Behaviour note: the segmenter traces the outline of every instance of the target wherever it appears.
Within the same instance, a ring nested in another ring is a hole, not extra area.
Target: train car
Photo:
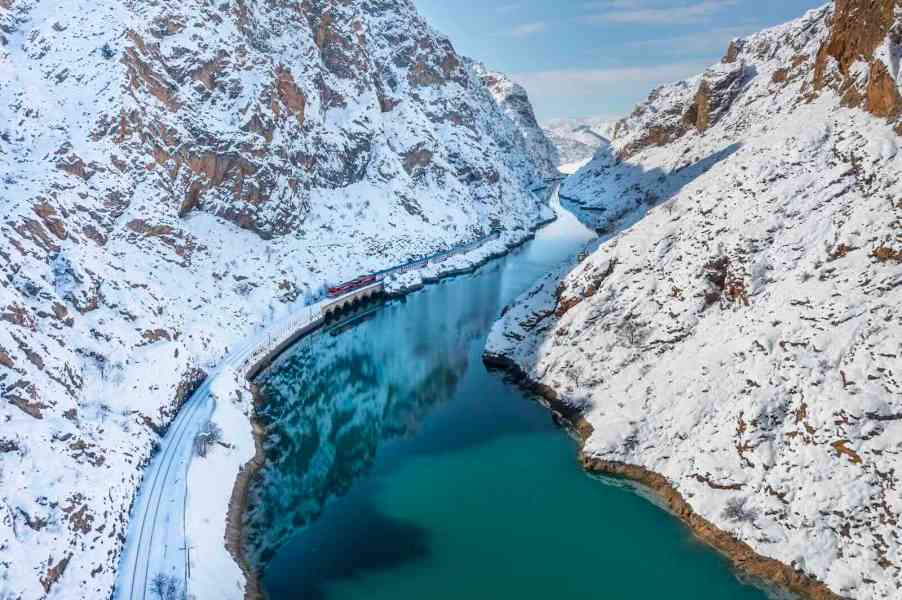
[[[352,280],[327,289],[327,295],[331,298],[339,297],[372,284],[378,281],[377,277],[373,275],[368,275],[366,276],[362,276]]]

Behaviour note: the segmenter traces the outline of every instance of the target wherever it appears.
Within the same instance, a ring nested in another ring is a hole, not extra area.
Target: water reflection
[[[520,391],[484,369],[481,360],[484,338],[502,307],[567,258],[579,252],[594,235],[567,211],[556,223],[542,230],[535,241],[472,275],[449,280],[322,332],[298,344],[263,378],[266,465],[251,491],[248,531],[249,554],[263,574],[263,587],[271,600],[455,600],[466,597],[532,600],[590,598],[763,600],[759,592],[737,584],[719,556],[701,548],[673,518],[623,489],[599,485],[579,468],[571,441],[552,425],[548,411],[525,400]]]
[[[416,434],[426,413],[453,396],[473,356],[468,348],[487,331],[498,312],[500,280],[497,276],[470,276],[453,284],[443,283],[441,293],[421,293],[412,298],[387,305],[377,316],[353,327],[343,324],[313,336],[292,350],[261,382],[267,405],[259,412],[265,428],[266,464],[251,490],[248,535],[252,561],[262,566],[295,531],[316,519],[329,497],[344,495],[357,477],[371,467],[378,447],[384,440]]]
[[[429,555],[430,542],[428,530],[411,521],[386,515],[370,503],[363,503],[354,511],[349,511],[344,517],[341,536],[327,522],[315,522],[305,533],[306,544],[316,551],[305,554],[305,559],[296,561],[293,565],[293,582],[284,589],[270,589],[270,596],[289,597],[307,600],[322,600],[327,597],[326,584],[331,581],[356,579],[370,572],[399,568],[403,565],[426,559]]]
[[[406,456],[450,452],[516,431],[522,433],[547,427],[547,416],[519,411],[518,402],[486,402],[485,398],[508,398],[510,391],[499,378],[487,375],[480,361],[484,338],[503,306],[563,260],[574,254],[595,235],[565,211],[558,221],[539,232],[536,240],[473,274],[444,281],[403,299],[362,313],[306,339],[290,350],[260,381],[266,402],[259,412],[265,431],[266,462],[250,491],[246,533],[249,560],[263,572],[282,548],[305,529],[305,543],[323,546],[313,554],[305,553],[304,569],[315,569],[318,577],[339,576],[387,562],[410,560],[428,553],[425,535],[414,526],[382,515],[366,500],[374,481],[360,481],[364,473],[391,468]],[[355,511],[366,515],[364,531],[378,528],[399,545],[384,542],[368,552],[358,535],[372,541],[384,536],[361,533],[342,524],[343,535],[317,533],[317,521],[332,499],[346,496],[355,485],[359,496]],[[334,565],[328,557],[341,550],[335,545],[354,544],[354,556]],[[435,419],[435,412],[453,398],[454,413],[444,421]],[[294,577],[310,583],[302,598],[317,597],[317,578]],[[402,441],[387,446],[386,440]]]

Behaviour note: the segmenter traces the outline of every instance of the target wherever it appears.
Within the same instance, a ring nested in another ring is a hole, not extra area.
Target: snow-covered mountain
[[[474,63],[473,67],[511,121],[517,124],[526,142],[526,147],[532,161],[546,178],[554,178],[558,176],[559,155],[556,147],[549,139],[538,123],[527,92],[521,85],[517,84],[504,74],[490,70],[480,63]]]
[[[902,3],[841,0],[792,22],[734,42],[721,62],[693,79],[660,87],[619,125],[611,147],[563,184],[562,194],[588,206],[611,235],[588,258],[541,282],[510,309],[492,331],[486,358],[521,372],[560,410],[571,415],[583,439],[582,458],[588,469],[645,482],[704,540],[725,552],[745,571],[814,598],[892,599],[902,597],[902,316],[902,173],[899,58],[902,54]]]
[[[616,122],[602,118],[591,117],[578,119],[558,119],[543,124],[543,129],[547,137],[557,149],[559,154],[559,168],[562,172],[570,174],[587,164],[599,149],[610,143],[615,134]]]
[[[160,434],[209,366],[257,328],[299,307],[328,281],[337,281],[483,235],[498,226],[516,238],[548,213],[527,189],[546,174],[518,127],[505,114],[474,69],[417,14],[410,0],[327,0],[199,3],[164,0],[160,2],[0,0],[0,347],[0,598],[104,598],[110,593],[131,503],[144,466]]]

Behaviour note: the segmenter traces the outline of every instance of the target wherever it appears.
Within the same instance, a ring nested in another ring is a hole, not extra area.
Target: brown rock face
[[[884,64],[879,61],[872,61],[865,96],[865,110],[876,116],[891,119],[897,118],[902,110],[902,101],[896,83],[888,72]]]
[[[746,81],[747,70],[744,62],[737,57],[730,61],[725,61],[708,69],[704,74],[695,94],[668,105],[659,105],[659,90],[654,90],[644,105],[640,105],[629,118],[620,122],[619,127],[626,127],[627,119],[637,119],[644,122],[640,125],[642,135],[622,148],[617,154],[618,158],[625,160],[651,146],[662,146],[675,141],[694,129],[702,134],[715,125],[729,110],[735,100],[740,94]],[[737,42],[732,44],[728,56],[742,51],[742,46]],[[649,105],[655,105],[655,111],[646,110]]]
[[[290,71],[280,66],[276,72],[276,89],[280,100],[297,119],[300,126],[304,125],[305,116],[306,98],[298,87]],[[278,115],[278,110],[275,106],[272,111]]]
[[[48,592],[64,573],[72,556],[68,555],[53,566],[49,566],[46,576],[41,578],[41,583],[45,591]],[[50,562],[52,563],[52,558]]]
[[[854,107],[860,106],[876,116],[895,120],[902,111],[902,102],[894,81],[882,63],[874,57],[874,52],[891,33],[895,23],[894,13],[895,7],[902,7],[902,0],[837,0],[831,35],[818,52],[815,64],[814,83],[816,91],[828,87],[835,89],[842,97],[844,105]],[[857,61],[869,62],[869,73],[866,82],[856,81],[850,69]]]
[[[404,167],[408,174],[414,175],[416,173],[420,172],[431,164],[433,153],[429,150],[421,146],[417,146],[406,153],[404,157]]]
[[[41,220],[46,228],[60,240],[65,240],[67,237],[67,232],[64,223],[56,209],[46,201],[44,201],[34,207],[33,211]]]
[[[848,73],[848,69],[857,59],[872,59],[874,50],[882,43],[893,23],[893,0],[837,0],[835,4],[836,8],[831,35],[829,39],[819,52],[817,68],[818,79],[824,75],[826,57],[832,57],[838,62],[841,72]]]
[[[12,359],[6,351],[0,349],[0,365],[1,365],[9,369],[13,369],[15,365],[14,361]]]
[[[731,41],[726,53],[722,60],[722,63],[727,64],[731,64],[735,62],[738,58],[741,48],[737,40]]]
[[[693,104],[687,112],[684,119],[687,124],[693,126],[700,132],[707,130],[711,123],[710,109],[711,89],[706,80],[702,81],[696,94]]]

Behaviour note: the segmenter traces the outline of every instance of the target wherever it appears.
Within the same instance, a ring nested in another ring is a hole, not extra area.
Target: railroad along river
[[[266,462],[251,488],[245,533],[248,556],[261,573],[262,587],[270,600],[459,600],[463,598],[535,600],[604,599],[762,600],[765,593],[739,581],[723,558],[693,540],[688,530],[673,517],[627,488],[590,477],[577,465],[575,441],[553,423],[549,412],[497,373],[488,373],[481,360],[485,338],[503,307],[595,237],[593,232],[558,204],[560,219],[538,231],[536,239],[472,274],[445,280],[400,300],[366,309],[354,319],[306,338],[284,355],[260,381],[265,401],[258,411],[265,428]]]

